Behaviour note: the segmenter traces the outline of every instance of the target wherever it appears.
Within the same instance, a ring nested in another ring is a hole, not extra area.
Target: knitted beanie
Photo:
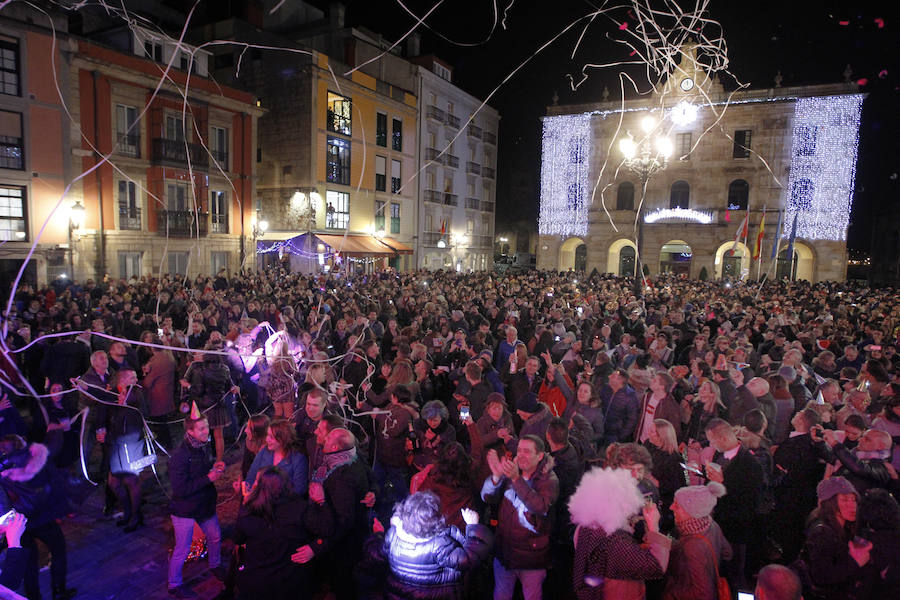
[[[693,518],[702,518],[710,515],[715,507],[718,498],[726,494],[726,489],[722,484],[715,482],[711,482],[706,485],[700,485],[683,487],[676,491],[675,496],[675,501]]]
[[[816,491],[819,502],[826,501],[839,494],[853,494],[858,497],[859,493],[851,483],[843,477],[838,476],[825,479],[818,484]]]

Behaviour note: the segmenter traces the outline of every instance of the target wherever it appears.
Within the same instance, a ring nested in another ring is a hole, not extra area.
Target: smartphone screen
[[[738,593],[738,600],[754,600],[754,595],[752,592],[740,591]]]
[[[469,406],[462,406],[460,409],[460,418],[461,420],[465,420],[469,418],[470,416],[470,410]]]

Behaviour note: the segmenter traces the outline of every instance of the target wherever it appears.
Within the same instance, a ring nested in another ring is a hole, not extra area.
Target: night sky
[[[594,11],[600,2],[516,0],[506,13],[506,29],[495,23],[492,0],[445,0],[420,27],[423,53],[434,53],[454,65],[454,83],[481,99],[500,87],[489,103],[501,113],[498,161],[497,230],[516,219],[537,219],[540,175],[540,118],[556,92],[561,105],[599,101],[606,85],[614,98],[619,92],[618,68],[589,72],[590,78],[573,92],[567,74],[578,77],[585,62],[610,62],[626,59],[628,51],[606,36],[620,37],[616,25],[603,15],[593,22],[573,59],[571,54],[583,26],[572,27],[501,86],[501,82],[519,65],[576,19]],[[896,201],[900,168],[896,143],[900,133],[898,114],[898,26],[882,8],[890,3],[857,1],[767,0],[753,1],[712,0],[708,17],[721,22],[728,47],[729,71],[752,88],[772,87],[776,70],[781,70],[784,86],[841,82],[847,63],[869,97],[864,105],[855,199],[848,241],[850,249],[869,250],[874,213]],[[405,34],[416,21],[394,0],[379,0],[371,2],[348,2],[347,23],[373,29],[393,41]],[[438,1],[404,0],[404,5],[419,15],[428,12]],[[496,0],[501,19],[511,0]],[[628,72],[641,84],[642,70],[632,68]],[[628,19],[620,9],[612,16]]]

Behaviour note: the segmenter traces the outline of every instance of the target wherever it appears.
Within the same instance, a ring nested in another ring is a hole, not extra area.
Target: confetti
[[[888,74],[888,70],[887,69],[883,69],[878,73],[878,77],[881,79],[885,79],[886,78]]]
[[[628,29],[628,22],[624,22],[619,26],[619,30],[623,31]]]
[[[874,22],[879,29],[883,29],[885,24],[884,19],[880,18],[876,18],[875,17]]]

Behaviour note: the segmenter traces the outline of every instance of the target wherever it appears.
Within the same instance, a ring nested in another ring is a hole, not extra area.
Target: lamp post
[[[667,167],[669,159],[674,149],[671,140],[665,135],[652,135],[660,123],[652,116],[648,115],[641,120],[641,127],[646,135],[637,143],[630,132],[626,132],[626,136],[619,140],[619,149],[623,156],[623,165],[637,175],[641,182],[641,195],[637,217],[638,223],[637,248],[636,256],[635,291],[640,296],[642,292],[643,270],[642,251],[644,202],[648,183],[653,176]]]
[[[78,199],[70,208],[68,230],[69,254],[69,276],[71,281],[74,281],[74,252],[73,241],[75,237],[74,232],[79,231],[84,223],[85,213],[85,208]]]

